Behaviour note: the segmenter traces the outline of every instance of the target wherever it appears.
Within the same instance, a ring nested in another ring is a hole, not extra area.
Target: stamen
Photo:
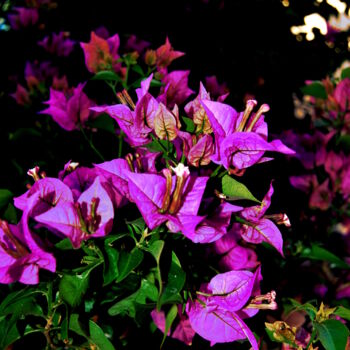
[[[117,95],[118,100],[119,98],[120,103],[124,105],[128,105],[128,104],[123,95],[121,92],[118,92]]]
[[[278,214],[266,215],[263,217],[274,220],[278,225],[284,225],[287,227],[291,227],[291,225],[290,221],[288,217],[285,213],[282,213]]]
[[[11,231],[6,221],[0,220],[0,226],[4,233],[4,234],[15,247],[16,251],[13,250],[6,246],[5,243],[0,241],[0,245],[5,252],[16,259],[24,256],[29,254],[29,250],[17,239]]]
[[[141,158],[140,154],[136,152],[135,155],[136,162],[137,168],[140,171],[138,172],[142,172],[143,168],[141,160]]]
[[[84,219],[82,215],[79,203],[75,202],[77,203],[74,203],[75,208],[76,208],[79,220],[81,230],[87,234],[89,233],[89,231],[87,227]]]
[[[166,178],[166,191],[165,195],[163,199],[162,208],[160,209],[160,213],[165,213],[168,209],[170,204],[170,200],[172,184],[172,177],[171,172],[170,170],[166,168],[167,169],[163,169],[163,174]]]
[[[254,126],[260,118],[262,114],[267,112],[271,109],[270,108],[267,104],[262,104],[257,113],[255,114],[253,118],[250,122],[245,131],[250,132],[253,128]]]
[[[248,100],[246,103],[246,108],[243,115],[242,119],[239,125],[238,126],[236,131],[240,132],[243,131],[246,124],[253,109],[257,104],[257,101],[255,100]]]
[[[33,167],[35,168],[30,169],[27,171],[27,175],[31,176],[34,180],[35,181],[41,180],[40,179],[39,173],[40,169],[38,166]]]
[[[272,291],[264,295],[259,295],[254,297],[251,301],[246,307],[246,308],[259,309],[267,310],[267,309],[271,310],[275,310],[279,307],[278,306],[275,300],[276,298],[276,291]]]
[[[125,99],[128,105],[134,110],[135,110],[135,105],[132,99],[127,91],[127,90],[124,89],[122,92],[123,96]]]
[[[182,163],[179,163],[177,167],[171,169],[175,172],[176,176],[176,186],[173,195],[169,210],[169,214],[175,214],[179,209],[181,205],[181,197],[183,193],[183,189],[185,184],[185,182],[190,173],[188,167],[183,165]]]
[[[134,172],[135,172],[134,166],[133,163],[133,155],[130,153],[125,156],[127,157],[125,157],[131,171]]]

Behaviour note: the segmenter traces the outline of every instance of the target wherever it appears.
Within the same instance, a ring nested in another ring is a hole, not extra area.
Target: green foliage
[[[325,88],[322,82],[320,81],[315,81],[301,88],[302,93],[305,95],[306,95],[322,99],[327,99],[328,96]]]
[[[223,194],[227,196],[229,200],[249,200],[253,201],[261,203],[260,202],[260,201],[256,199],[246,186],[228,175],[225,175],[222,179],[222,190]]]
[[[326,350],[345,350],[347,339],[349,335],[349,331],[345,325],[339,321],[334,319],[330,319],[320,323],[315,323],[314,325],[317,332],[318,337],[320,341]]]

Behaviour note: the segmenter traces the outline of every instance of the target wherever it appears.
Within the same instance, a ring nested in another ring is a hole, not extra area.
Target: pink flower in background
[[[68,131],[79,130],[80,127],[84,127],[85,124],[92,115],[90,109],[94,105],[83,91],[85,84],[79,84],[75,89],[74,87],[69,97],[63,92],[55,90],[51,87],[50,92],[50,99],[44,103],[50,106],[39,113],[49,114],[58,125]]]
[[[7,222],[0,220],[0,283],[8,284],[18,281],[25,284],[35,284],[39,283],[39,269],[42,268],[54,272],[56,271],[56,260],[51,254],[43,250],[38,243],[40,241],[38,237],[34,239],[25,223],[22,221],[17,225],[9,225]]]
[[[31,26],[35,25],[38,21],[39,17],[38,10],[34,8],[14,7],[13,9],[18,13],[14,14],[9,14],[8,17],[9,22],[12,28],[12,29],[17,30]]]
[[[93,32],[91,32],[91,37],[89,43],[80,43],[85,55],[85,63],[88,70],[92,73],[96,73],[103,70],[114,70],[118,71],[118,66],[117,59],[119,58],[118,51],[120,44],[120,40],[118,34],[116,34],[108,39],[104,39],[100,37]]]
[[[52,54],[54,54],[58,56],[67,56],[73,51],[75,43],[76,42],[70,39],[69,38],[69,33],[65,32],[59,32],[58,34],[54,33],[53,32],[51,36],[47,36],[42,40],[38,42],[38,45],[43,47],[46,51]]]
[[[165,43],[156,50],[156,65],[160,68],[164,68],[168,66],[172,63],[172,61],[184,55],[184,53],[179,51],[174,51],[173,47],[172,47],[168,38],[167,36]]]

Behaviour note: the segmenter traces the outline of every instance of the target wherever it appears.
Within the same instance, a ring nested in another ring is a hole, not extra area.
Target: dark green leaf
[[[350,78],[350,67],[346,67],[348,68],[343,69],[341,73],[341,80],[342,80],[346,78]]]
[[[144,255],[142,251],[137,248],[134,248],[130,253],[125,251],[121,252],[120,255],[118,263],[118,267],[119,273],[118,277],[116,281],[119,282],[121,281],[142,262],[143,258]]]
[[[115,134],[116,133],[114,121],[113,120],[108,114],[104,113],[100,115],[95,119],[89,123],[89,126],[102,130],[106,131],[110,133]]]
[[[158,141],[153,141],[145,145],[145,146],[149,151],[154,153],[158,152],[162,152],[163,153],[168,149],[171,154],[173,151],[173,144],[167,140],[156,140]]]
[[[89,322],[90,340],[96,345],[99,350],[115,350],[114,346],[112,344],[107,338],[104,332],[96,323],[91,320]]]
[[[55,247],[61,250],[70,250],[74,249],[71,242],[69,238],[66,238],[62,240],[56,244],[55,243]]]
[[[135,64],[132,68],[133,71],[137,73],[143,77],[145,76],[145,75],[141,67],[142,66],[136,65]]]
[[[3,349],[7,349],[8,346],[12,344],[17,340],[21,338],[21,336],[18,330],[16,322],[12,317],[11,320],[8,321],[5,319],[0,322],[0,330],[1,334],[0,341],[0,348]]]
[[[134,230],[137,234],[142,234],[146,227],[144,219],[141,217],[137,219],[132,221],[128,221],[126,222],[129,226],[130,224]]]
[[[105,259],[104,266],[104,272],[103,276],[104,280],[104,287],[112,282],[117,278],[119,273],[118,266],[119,253],[116,249],[105,242],[105,250],[107,257],[107,259]]]
[[[339,258],[335,255],[324,248],[319,246],[315,244],[314,244],[309,248],[304,248],[300,255],[301,257],[310,259],[315,260],[327,261],[333,264],[337,267],[343,268],[345,269],[349,269],[350,267],[347,263]]]
[[[249,200],[257,202],[261,203],[260,202],[260,201],[256,199],[246,186],[228,175],[225,175],[222,179],[222,190],[223,194],[229,197],[229,199],[234,200]]]
[[[309,302],[302,304],[295,300],[291,298],[288,298],[289,302],[292,304],[293,308],[289,310],[290,311],[292,311],[294,309],[298,310],[302,310],[306,311],[312,320],[315,319],[317,311],[316,307]],[[285,309],[286,310],[287,310],[286,306]]]
[[[171,328],[171,326],[173,323],[176,317],[178,312],[178,308],[176,304],[173,304],[166,316],[165,325],[165,329],[163,339],[161,345],[161,349],[167,336],[168,332]]]
[[[350,321],[350,309],[348,309],[342,306],[339,306],[334,313],[336,315],[340,317],[349,321]]]
[[[314,327],[315,327],[318,334],[319,339],[326,350],[345,350],[349,333],[349,331],[345,325],[341,322],[337,320],[330,319],[320,323],[314,323]]]
[[[10,133],[9,136],[9,140],[12,141],[16,141],[21,139],[25,137],[41,137],[42,135],[39,131],[33,128],[18,128],[14,133]]]
[[[101,71],[97,73],[95,73],[97,74],[90,79],[94,80],[98,80],[113,81],[121,81],[121,79],[118,75],[111,71]]]
[[[182,289],[185,283],[186,277],[186,273],[182,270],[181,265],[179,260],[174,252],[172,252],[172,260],[170,268],[168,275],[168,279],[166,287],[165,287],[160,299],[160,305],[167,304],[165,303],[181,302],[182,299],[179,293]]]
[[[83,337],[88,338],[87,332],[86,332],[79,321],[79,314],[71,314],[69,321],[69,329],[74,332]]]
[[[164,241],[160,240],[155,240],[147,249],[147,251],[150,252],[155,259],[157,263],[157,266],[159,263],[161,254],[164,247]]]
[[[162,82],[155,79],[152,79],[151,83],[150,84],[151,87],[160,87],[164,85]]]
[[[141,282],[141,286],[137,293],[135,297],[135,301],[140,304],[146,304],[146,300],[149,299],[154,302],[157,301],[158,295],[158,290],[156,286],[149,281],[145,279],[144,278]]]
[[[11,199],[12,201],[13,193],[6,189],[0,189],[0,210],[6,206],[7,206],[10,201]]]
[[[188,133],[192,133],[194,132],[196,127],[192,119],[191,119],[187,117],[182,117],[182,119],[185,125],[185,131],[190,132]]]
[[[337,143],[341,149],[345,151],[346,153],[350,153],[350,135],[346,134],[345,135],[341,135],[337,140]]]
[[[109,308],[108,313],[112,316],[123,315],[127,315],[132,318],[135,318],[136,314],[136,309],[135,302],[138,292],[136,292],[131,295],[119,301],[111,307]]]
[[[320,81],[315,81],[301,88],[302,93],[305,95],[313,96],[314,97],[323,99],[327,99],[328,96],[325,88],[322,82]]]
[[[16,209],[12,203],[9,203],[6,210],[5,211],[3,215],[3,219],[10,223],[14,224],[18,223],[17,213]]]
[[[78,275],[72,275],[64,274],[59,284],[59,289],[60,297],[71,306],[74,307],[80,304],[83,296],[87,289],[89,284],[89,280],[90,270]]]

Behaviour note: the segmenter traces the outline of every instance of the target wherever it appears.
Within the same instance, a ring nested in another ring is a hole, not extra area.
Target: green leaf
[[[350,309],[346,308],[342,306],[339,306],[334,313],[336,315],[340,317],[349,321],[350,321]]]
[[[245,185],[239,182],[233,178],[228,175],[225,175],[222,179],[222,190],[223,194],[229,197],[229,199],[234,200],[249,200],[254,201],[260,203],[248,189]]]
[[[150,82],[150,87],[160,87],[164,85],[162,82],[155,79],[152,79],[151,84]]]
[[[71,306],[73,307],[77,306],[81,303],[83,295],[84,295],[89,285],[89,277],[91,270],[89,270],[79,275],[74,275],[64,274],[59,284],[59,289],[60,297]]]
[[[97,80],[114,81],[121,81],[121,79],[118,75],[111,71],[101,71],[97,73],[90,79],[92,80]]]
[[[337,145],[339,145],[339,147],[347,153],[350,153],[350,135],[346,134],[342,135],[337,139]]]
[[[17,213],[16,209],[12,203],[9,203],[6,210],[5,211],[3,215],[3,219],[10,223],[14,224],[18,223]]]
[[[69,329],[74,332],[83,337],[88,338],[87,332],[86,332],[79,321],[79,314],[71,314],[69,321]]]
[[[164,241],[160,240],[156,240],[146,249],[148,252],[152,254],[152,255],[155,259],[157,263],[158,266],[159,264],[160,258],[162,251],[164,247]]]
[[[39,131],[33,128],[18,128],[14,133],[10,133],[9,136],[9,140],[12,141],[18,141],[25,137],[29,138],[30,137],[41,137],[42,135]]]
[[[104,262],[104,270],[103,274],[104,282],[104,287],[112,282],[118,277],[119,273],[118,265],[119,253],[116,249],[108,244],[108,242],[105,242],[105,250],[107,257]]]
[[[137,296],[137,292],[119,301],[111,307],[108,310],[109,315],[113,316],[122,315],[127,315],[132,318],[135,318],[136,314],[136,310],[135,301]]]
[[[181,296],[179,293],[182,289],[185,283],[186,277],[186,273],[182,270],[181,265],[179,260],[174,252],[172,252],[172,260],[170,268],[168,275],[168,281],[166,287],[165,287],[160,299],[160,305],[168,303],[181,302],[182,300]]]
[[[113,120],[108,114],[104,113],[100,115],[95,119],[89,123],[89,126],[108,132],[114,135],[116,133],[114,121]]]
[[[294,309],[298,310],[302,310],[306,311],[312,320],[314,320],[316,316],[317,311],[316,307],[309,302],[302,304],[295,300],[291,298],[288,298],[288,301],[292,304],[293,308],[288,310],[288,312],[287,309],[287,307],[285,307],[285,311],[288,313]]]
[[[0,347],[1,349],[5,349],[12,344],[17,340],[21,338],[21,336],[19,332],[17,326],[16,321],[13,317],[8,321],[5,319],[0,322],[0,330],[2,335],[0,338]]]
[[[326,350],[345,350],[349,333],[349,331],[345,325],[341,322],[337,320],[330,319],[320,323],[314,323],[314,327],[315,327],[318,334],[318,338]]]
[[[301,88],[302,93],[305,95],[313,96],[314,97],[323,99],[327,99],[328,96],[325,88],[322,82],[320,81],[315,81]]]
[[[345,79],[346,78],[350,78],[350,67],[343,69],[341,73],[341,80]]]
[[[6,206],[7,206],[10,201],[11,199],[12,201],[13,193],[6,189],[0,189],[0,210]]]
[[[137,73],[143,77],[145,76],[144,71],[143,73],[142,67],[138,65],[134,65],[132,68],[133,71]]]
[[[104,332],[96,323],[91,320],[89,320],[89,324],[90,340],[96,345],[99,350],[115,350],[114,346],[112,344],[107,338]]]
[[[178,308],[176,304],[172,305],[172,306],[167,314],[165,322],[165,327],[163,339],[160,347],[161,349],[167,336],[168,332],[171,328],[171,326],[173,323],[176,317],[178,312]]]
[[[173,152],[173,144],[167,140],[156,140],[158,141],[153,141],[143,146],[145,147],[151,152],[153,153],[160,152],[164,153],[168,148],[170,154],[171,153]]]
[[[185,131],[190,132],[188,133],[193,133],[195,131],[196,127],[192,119],[191,119],[187,117],[182,117],[182,119],[185,125]]]
[[[55,243],[55,247],[61,250],[71,250],[75,248],[73,247],[71,242],[69,238],[66,238],[62,240],[56,244]]]
[[[135,297],[135,301],[140,304],[145,304],[147,303],[147,299],[149,299],[153,302],[156,302],[158,297],[158,290],[156,286],[149,281],[145,279],[142,279],[141,284],[141,286],[137,293]]]
[[[312,244],[311,248],[305,247],[301,253],[301,257],[310,259],[315,260],[327,261],[333,264],[337,267],[347,269],[349,269],[350,267],[347,263],[339,258],[335,255],[324,248],[319,246],[315,244]]]
[[[118,267],[119,273],[118,277],[116,281],[121,282],[124,278],[128,276],[130,272],[134,270],[142,261],[144,255],[142,251],[135,247],[130,253],[125,251],[121,252],[120,255],[118,263]]]

